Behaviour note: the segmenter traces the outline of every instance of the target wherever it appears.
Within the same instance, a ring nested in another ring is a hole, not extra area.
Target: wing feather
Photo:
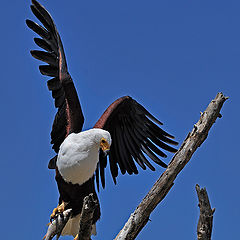
[[[105,169],[107,165],[107,156],[103,156],[105,155],[103,153],[101,149],[100,152],[99,156],[100,170],[100,176],[103,188],[105,187]]]
[[[34,38],[34,41],[36,44],[37,45],[41,48],[47,51],[48,52],[52,53],[53,52],[57,52],[57,46],[52,45],[54,44],[51,45],[49,41],[39,38]]]
[[[138,172],[136,166],[133,161],[132,157],[128,150],[128,147],[126,147],[126,142],[125,135],[123,131],[123,129],[116,128],[119,129],[118,132],[118,133],[120,141],[121,144],[119,150],[120,148],[120,153],[123,153],[123,159],[126,166],[127,172],[131,175],[133,173],[137,174]]]
[[[138,150],[138,147],[136,146],[136,142],[129,131],[128,127],[127,126],[124,130],[125,135],[126,133],[127,139],[127,146],[129,149],[130,154],[134,157],[135,160],[145,171],[146,167],[141,159],[137,154]]]
[[[113,154],[115,154],[114,151],[111,151],[109,154],[110,170],[111,171],[114,183],[116,184],[116,178],[118,175],[118,169],[116,160],[116,156]]]
[[[163,124],[144,108],[144,107],[128,96],[120,98],[110,105],[97,122],[94,127],[104,129],[110,132],[112,139],[112,143],[109,155],[110,169],[114,183],[116,183],[116,178],[118,175],[118,166],[120,169],[122,174],[128,173],[129,174],[138,174],[138,170],[135,163],[137,163],[141,168],[145,170],[147,165],[153,172],[155,169],[148,159],[149,158],[157,164],[163,167],[168,167],[159,157],[166,158],[167,156],[161,149],[171,152],[176,152],[176,149],[168,145],[176,145],[177,141],[171,140],[175,137],[158,127]],[[96,171],[96,176],[99,175],[98,171],[100,171],[100,175],[104,173],[102,169],[106,167],[107,160],[105,159],[103,164],[101,164],[102,159],[100,158],[100,162],[99,167]],[[101,186],[105,187],[105,176]],[[98,189],[99,187],[99,180],[98,182]]]
[[[35,58],[48,64],[39,66],[40,73],[54,78],[47,81],[48,90],[52,91],[52,96],[55,101],[55,106],[58,110],[53,123],[51,134],[51,142],[55,151],[57,153],[61,144],[68,134],[74,132],[76,133],[81,131],[84,121],[84,119],[77,93],[70,75],[67,69],[67,65],[61,39],[51,16],[47,10],[39,3],[35,0],[32,0],[31,10],[40,22],[42,25],[36,23],[31,20],[25,20],[28,27],[40,36],[40,38],[34,38],[35,44],[44,50],[34,50],[30,51],[31,55]],[[53,163],[51,163],[51,168],[53,168]]]
[[[124,149],[124,142],[122,138],[123,137],[120,131],[122,131],[118,128],[116,128],[116,133],[118,137],[118,143],[117,141],[118,146],[118,150],[121,161],[122,160],[124,167],[130,175],[134,172],[132,171],[130,163],[129,163],[126,151],[126,149]]]
[[[98,162],[95,175],[96,183],[98,191],[99,191],[99,167],[100,163]]]
[[[151,142],[152,141],[147,140],[146,143],[147,145],[150,149],[161,157],[165,158],[168,156],[164,153]]]
[[[155,169],[149,162],[142,153],[141,145],[141,141],[136,135],[134,130],[133,129],[133,125],[130,129],[134,131],[130,131],[129,129],[129,133],[132,138],[132,144],[136,144],[135,153],[136,154],[137,154],[139,161],[141,161],[143,163],[144,167],[141,166],[141,164],[139,164],[145,171],[146,167],[145,167],[144,163],[153,171],[155,171]]]
[[[26,20],[26,22],[27,26],[41,37],[44,39],[49,39],[50,37],[49,33],[41,26],[38,24],[30,20]]]
[[[29,52],[31,53],[31,55],[35,58],[44,62],[48,63],[48,64],[53,66],[58,67],[57,56],[53,53],[46,52],[37,50],[33,50]]]

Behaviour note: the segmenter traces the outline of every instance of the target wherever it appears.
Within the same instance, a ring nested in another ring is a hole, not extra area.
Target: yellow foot
[[[54,208],[52,214],[50,215],[50,219],[56,218],[55,217],[57,213],[61,213],[64,212],[66,204],[65,202],[61,202],[63,203],[56,208]]]
[[[78,234],[77,234],[73,240],[78,240]]]

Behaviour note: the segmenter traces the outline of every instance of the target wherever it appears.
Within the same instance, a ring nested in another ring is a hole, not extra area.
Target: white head
[[[58,169],[60,173],[65,180],[69,182],[81,184],[86,181],[93,176],[95,170],[99,159],[99,149],[102,149],[105,154],[109,150],[112,142],[110,134],[108,131],[101,129],[95,128],[75,134],[75,133],[70,134],[64,141],[61,145],[58,155],[57,164]]]
[[[98,128],[95,128],[88,130],[75,134],[75,133],[68,135],[68,136],[64,141],[64,142],[73,144],[74,143],[79,146],[82,146],[81,148],[83,151],[83,145],[84,146],[87,148],[102,149],[103,151],[107,151],[110,149],[111,143],[112,142],[110,133],[108,131]]]
[[[94,140],[98,147],[99,146],[103,151],[104,152],[106,152],[110,150],[111,142],[112,144],[111,136],[109,132],[105,130],[97,128],[94,128],[87,131],[86,132],[92,136],[94,136]]]

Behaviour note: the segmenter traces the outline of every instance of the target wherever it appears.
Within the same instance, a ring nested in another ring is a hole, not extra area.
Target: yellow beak
[[[108,142],[107,143],[106,139],[102,138],[100,142],[100,146],[103,152],[108,151],[110,150],[110,146]]]

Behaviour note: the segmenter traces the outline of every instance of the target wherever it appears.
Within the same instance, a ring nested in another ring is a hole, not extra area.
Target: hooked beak
[[[102,138],[100,144],[100,149],[101,147],[103,154],[104,152],[104,156],[108,156],[107,155],[110,149],[110,145],[109,144],[106,140],[107,139]]]
[[[102,151],[105,158],[109,153],[110,149],[108,150]]]

